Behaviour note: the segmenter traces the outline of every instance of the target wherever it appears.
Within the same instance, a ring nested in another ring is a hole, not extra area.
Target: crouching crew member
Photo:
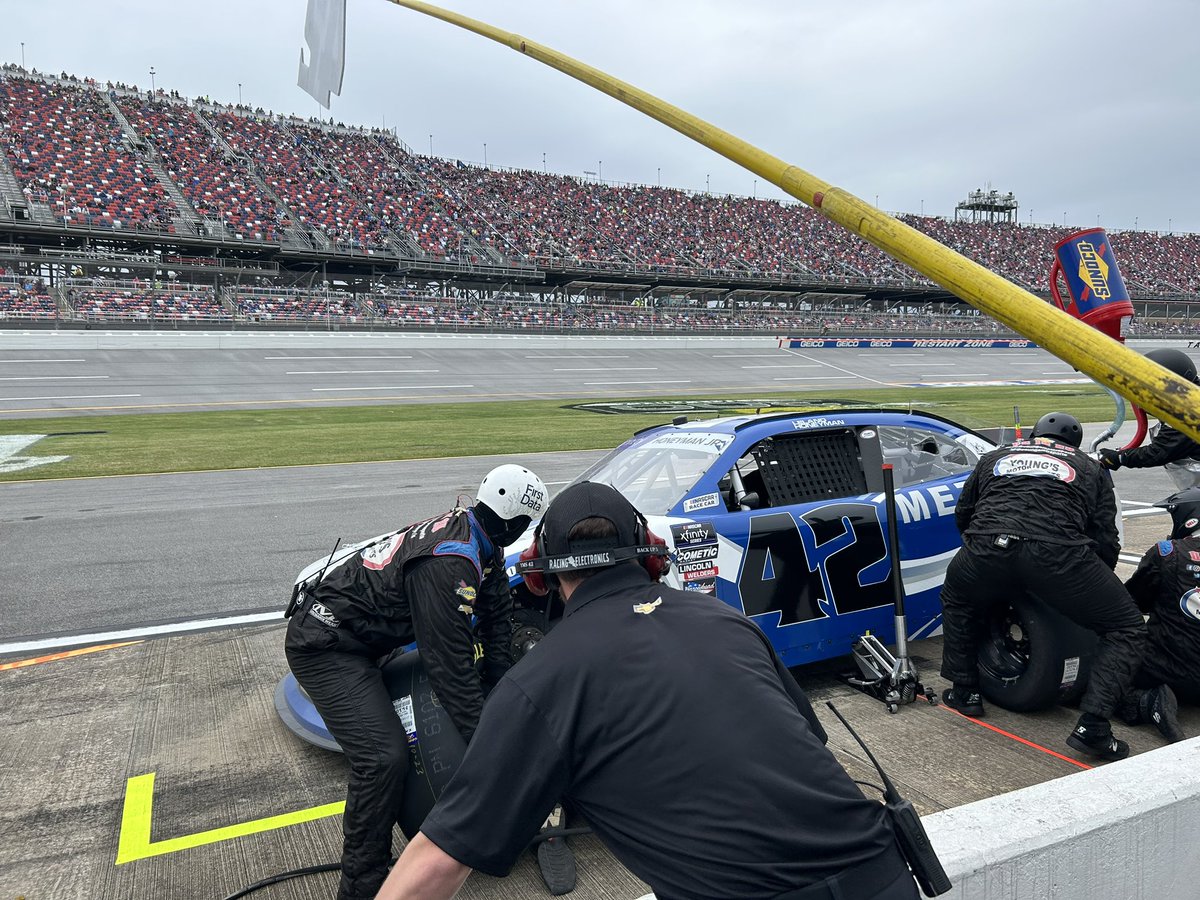
[[[1126,586],[1141,611],[1149,615],[1147,647],[1141,668],[1135,676],[1133,693],[1121,711],[1128,722],[1154,724],[1167,739],[1174,742],[1185,738],[1176,718],[1177,698],[1191,704],[1200,704],[1200,486],[1174,494],[1155,505],[1169,510],[1173,525],[1169,539],[1159,542],[1147,551]]]
[[[520,568],[529,580],[552,579],[566,602],[564,619],[493,690],[462,764],[389,877],[380,900],[451,898],[473,868],[498,877],[507,874],[557,799],[566,798],[628,869],[649,884],[660,900],[687,898],[913,900],[919,896],[882,805],[866,798],[823,744],[825,735],[810,705],[757,625],[710,596],[674,590],[655,582],[666,569],[665,548],[626,499],[608,485],[582,482],[565,489],[552,503]]]
[[[1142,657],[1147,628],[1139,611],[1113,570],[1118,558],[1117,503],[1110,479],[1097,462],[1078,449],[1084,432],[1075,417],[1059,412],[1041,417],[1029,438],[984,454],[965,485],[956,508],[956,519],[964,544],[949,565],[942,593],[944,636],[942,675],[954,684],[942,697],[947,705],[969,716],[983,716],[977,657],[992,607],[1019,592],[1032,597],[1100,636],[1090,679],[1080,706],[1083,714],[1066,742],[1075,750],[1109,761],[1128,756],[1128,745],[1113,736],[1109,719],[1126,694]]]
[[[305,587],[305,599],[290,619],[284,646],[289,666],[345,754],[350,771],[343,825],[344,839],[339,900],[369,900],[383,884],[391,857],[392,827],[399,815],[408,763],[407,735],[383,681],[380,664],[391,651],[417,640],[431,685],[459,733],[469,741],[478,723],[483,704],[483,688],[474,659],[473,613],[484,652],[484,675],[497,681],[510,664],[511,596],[500,550],[519,536],[544,509],[548,498],[544,483],[533,473],[515,464],[493,469],[482,481],[474,507],[456,509],[401,530],[332,565]]]

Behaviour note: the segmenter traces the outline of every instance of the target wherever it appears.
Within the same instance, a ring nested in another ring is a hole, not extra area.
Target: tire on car
[[[990,703],[1017,712],[1037,711],[1058,704],[1069,704],[1078,699],[1085,690],[1098,637],[1095,633],[1078,625],[1040,601],[1024,596],[1018,596],[992,610],[978,657],[981,693]]]

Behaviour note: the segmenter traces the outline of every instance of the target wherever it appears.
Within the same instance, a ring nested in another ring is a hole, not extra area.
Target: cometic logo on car
[[[1074,481],[1076,474],[1075,469],[1063,461],[1042,455],[1017,453],[999,459],[995,464],[993,470],[994,475],[1007,477],[1018,476],[1049,477],[1068,483]]]

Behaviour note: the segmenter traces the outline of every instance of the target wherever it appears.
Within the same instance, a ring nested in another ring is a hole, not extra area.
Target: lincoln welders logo
[[[1079,277],[1086,285],[1080,299],[1087,301],[1089,288],[1097,299],[1104,300],[1112,297],[1108,282],[1109,266],[1104,257],[1107,245],[1101,245],[1099,249],[1087,241],[1078,241],[1077,248],[1080,258],[1078,272]]]

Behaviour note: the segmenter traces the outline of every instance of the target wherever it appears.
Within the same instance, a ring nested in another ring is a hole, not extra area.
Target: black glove
[[[1110,449],[1101,449],[1098,452],[1100,462],[1103,467],[1110,470],[1116,470],[1122,467],[1123,463],[1123,454],[1118,451]]]

